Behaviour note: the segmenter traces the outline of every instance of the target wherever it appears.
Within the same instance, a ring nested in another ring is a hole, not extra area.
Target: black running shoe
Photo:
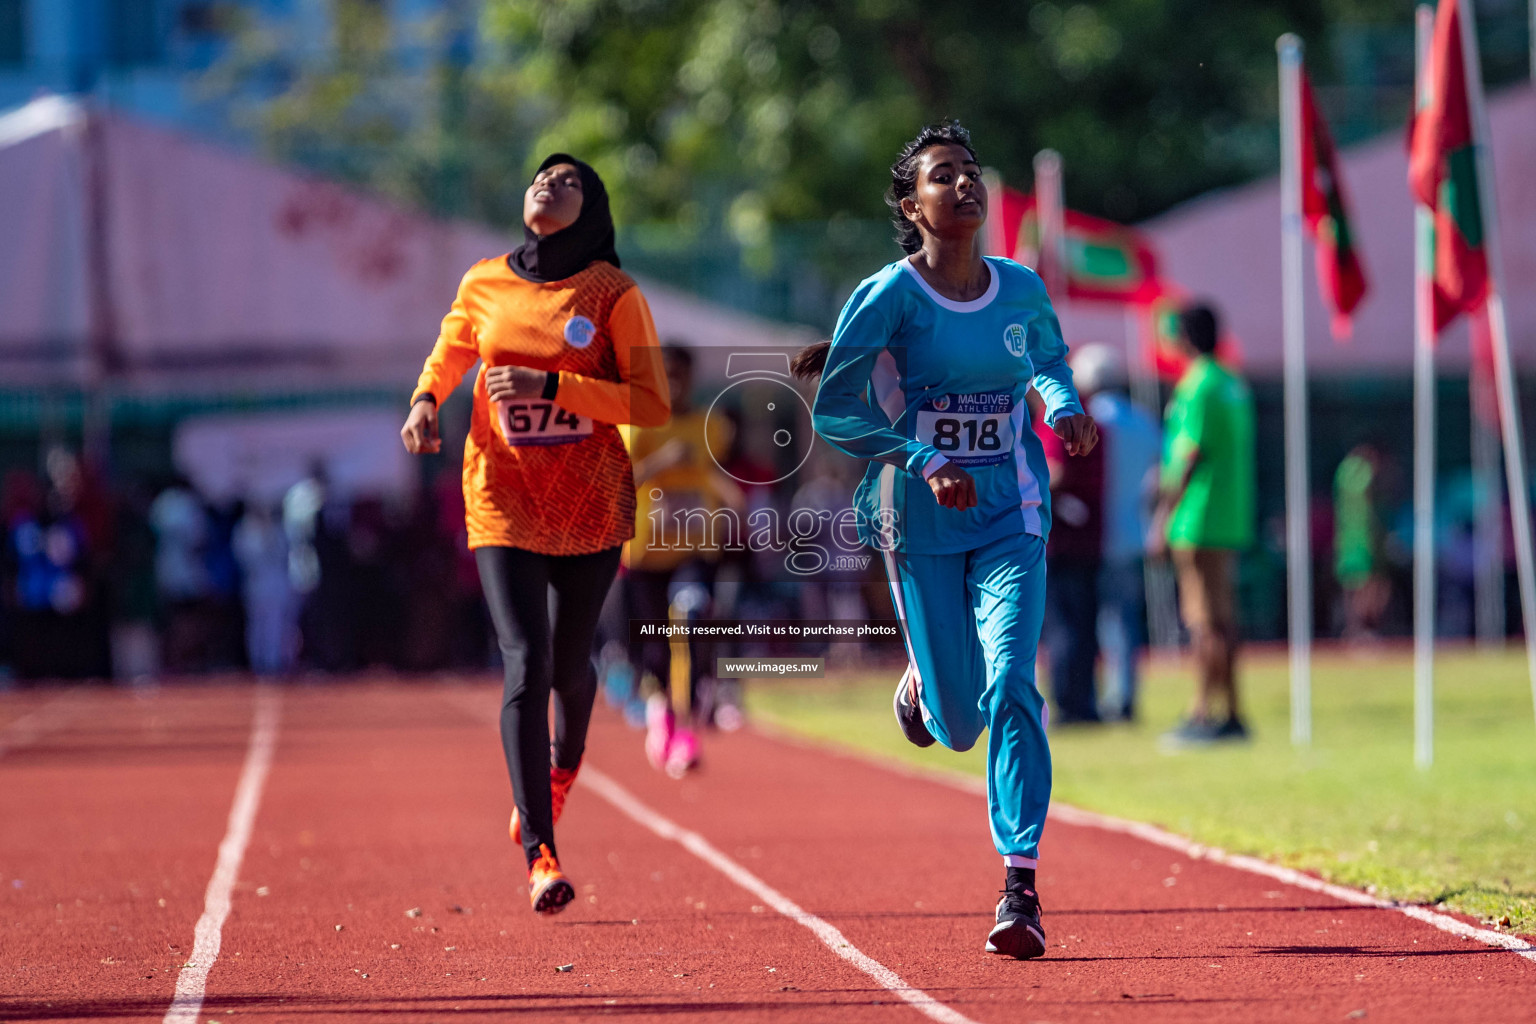
[[[1175,729],[1162,735],[1159,739],[1159,747],[1166,752],[1170,752],[1231,742],[1247,742],[1250,738],[1248,729],[1240,719],[1232,717],[1223,722],[1197,719],[1187,720]]]
[[[1042,957],[1045,952],[1045,939],[1038,896],[1033,890],[1022,888],[1003,889],[996,911],[996,924],[989,935],[985,950],[990,953],[1010,956],[1021,960]]]
[[[1160,749],[1166,752],[1174,752],[1192,748],[1209,746],[1215,742],[1219,724],[1203,719],[1189,718],[1174,729],[1160,735],[1158,742]]]
[[[921,710],[915,695],[914,675],[909,665],[896,688],[893,704],[896,719],[906,739],[916,746],[924,748],[933,745],[936,741],[924,722]]]
[[[1224,741],[1247,742],[1250,737],[1248,729],[1241,720],[1233,716],[1217,728],[1213,738],[1217,741]]]

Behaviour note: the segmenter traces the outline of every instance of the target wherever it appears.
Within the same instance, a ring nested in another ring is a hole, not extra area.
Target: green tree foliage
[[[982,159],[1010,182],[1028,187],[1033,153],[1050,146],[1065,155],[1068,200],[1074,207],[1122,220],[1139,220],[1210,188],[1246,180],[1277,165],[1275,37],[1292,30],[1309,41],[1309,63],[1326,96],[1336,51],[1358,79],[1361,47],[1385,32],[1400,46],[1391,78],[1411,77],[1411,8],[1400,0],[989,0],[961,4],[927,0],[444,0],[437,19],[392,27],[377,0],[336,0],[332,40],[293,40],[254,24],[216,75],[226,92],[261,96],[249,111],[274,153],[449,213],[515,225],[528,169],[547,151],[567,149],[594,163],[608,182],[621,223],[728,233],[746,249],[768,246],[778,224],[882,218],[888,163],[922,122],[954,116],[970,127]],[[1368,127],[1407,109],[1408,82],[1356,82],[1374,95],[1364,106]],[[305,49],[322,59],[294,60]]]
[[[1064,153],[1073,205],[1123,219],[1146,215],[1209,187],[1249,177],[1274,161],[1275,37],[1288,29],[1317,35],[1324,21],[1323,0],[1250,0],[1222,5],[1196,0],[1050,0],[957,4],[905,0],[572,0],[490,0],[485,25],[515,91],[548,105],[538,144],[580,147],[612,178],[631,217],[688,217],[718,189],[730,195],[730,223],[740,238],[769,222],[881,215],[880,193],[892,155],[923,121],[956,116],[971,128],[982,157],[1015,182],[1027,183],[1032,154],[1048,145]]]

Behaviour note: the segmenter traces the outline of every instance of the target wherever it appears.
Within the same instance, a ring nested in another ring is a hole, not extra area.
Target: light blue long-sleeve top
[[[1041,445],[1032,428],[1024,396],[1032,384],[1045,402],[1046,422],[1083,411],[1065,361],[1068,351],[1043,283],[1034,272],[1009,259],[986,257],[992,280],[981,298],[961,303],[939,295],[904,258],[860,283],[840,315],[813,408],[813,426],[833,447],[870,463],[854,499],[862,539],[879,549],[934,554],[971,550],[1003,536],[1024,531],[1047,539],[1050,525],[1049,477]],[[975,477],[978,505],[964,512],[938,506],[925,478],[948,460],[962,466]]]

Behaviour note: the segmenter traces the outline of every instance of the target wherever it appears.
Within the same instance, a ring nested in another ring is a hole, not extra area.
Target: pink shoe
[[[686,727],[675,730],[668,748],[665,761],[665,771],[671,778],[680,779],[699,764],[700,756],[700,744],[693,730]]]
[[[644,744],[646,755],[652,766],[661,771],[667,763],[669,750],[674,736],[674,718],[668,697],[664,694],[656,694],[649,699],[646,706],[646,734]]]

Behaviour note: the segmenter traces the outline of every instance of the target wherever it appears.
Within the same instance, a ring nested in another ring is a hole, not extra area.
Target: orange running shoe
[[[558,823],[568,796],[580,769],[580,761],[575,768],[567,770],[551,765],[550,777],[552,808],[552,822]]]
[[[577,767],[569,770],[565,770],[552,765],[550,771],[550,778],[552,809],[552,823],[558,823],[567,797],[573,785],[580,768],[580,761]],[[520,818],[517,810],[514,806],[509,825],[509,835],[514,844],[521,846]]]
[[[575,898],[574,888],[563,873],[556,859],[546,843],[540,845],[540,855],[529,869],[529,894],[531,904],[535,912],[546,914],[558,913]]]

